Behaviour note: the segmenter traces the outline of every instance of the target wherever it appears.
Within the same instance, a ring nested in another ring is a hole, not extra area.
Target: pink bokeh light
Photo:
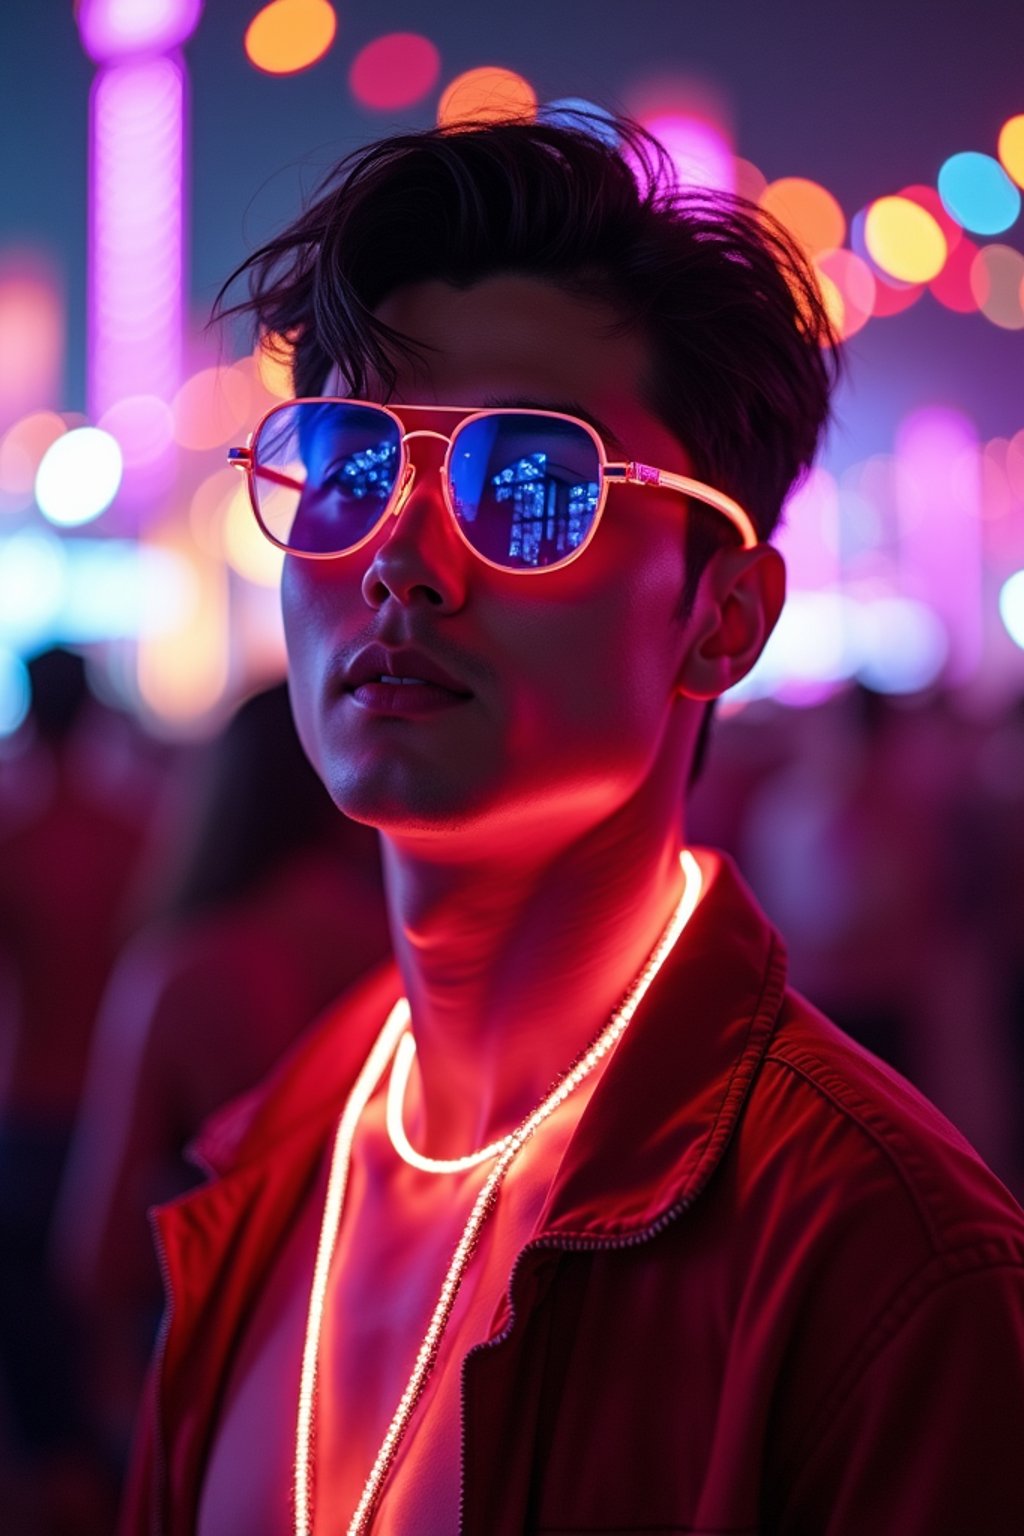
[[[658,113],[643,119],[644,125],[663,145],[671,161],[680,185],[735,192],[736,172],[732,147],[723,128],[709,119],[680,111]]]
[[[437,84],[441,70],[441,56],[431,40],[416,33],[393,33],[378,38],[365,46],[354,59],[348,76],[354,98],[362,105],[376,111],[394,110],[409,107],[422,100]]]
[[[896,437],[896,454],[900,469],[896,482],[899,531],[900,590],[907,596],[924,602],[941,616],[949,639],[948,681],[955,685],[973,680],[981,661],[983,638],[983,567],[980,452],[977,430],[967,415],[948,406],[927,406],[903,419]]]
[[[164,53],[183,44],[196,28],[202,11],[203,0],[80,0],[76,17],[84,49],[95,62],[102,63],[143,55]]]

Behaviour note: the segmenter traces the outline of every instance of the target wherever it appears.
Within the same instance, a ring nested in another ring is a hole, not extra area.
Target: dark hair
[[[217,295],[216,315],[250,314],[260,332],[288,339],[297,395],[317,395],[332,365],[339,365],[354,396],[373,386],[388,396],[396,380],[395,355],[415,356],[412,342],[376,319],[372,311],[390,292],[407,283],[438,278],[463,287],[499,271],[531,274],[612,304],[625,327],[638,326],[649,340],[653,362],[645,403],[687,449],[696,474],[745,505],[764,538],[776,527],[787,492],[812,462],[829,416],[830,393],[840,370],[836,335],[806,257],[779,223],[746,199],[677,184],[665,150],[641,125],[621,116],[611,120],[620,144],[607,142],[609,123],[581,114],[571,124],[518,120],[392,136],[346,156],[324,180],[307,211],[238,267]],[[688,609],[707,558],[731,535],[720,516],[692,505],[687,520],[687,587],[681,602]],[[228,306],[226,292],[240,275],[248,275],[250,298]]]

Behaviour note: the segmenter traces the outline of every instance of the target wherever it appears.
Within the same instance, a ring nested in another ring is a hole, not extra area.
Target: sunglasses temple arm
[[[249,472],[254,476],[288,488],[302,492],[304,483],[279,471],[255,464],[248,449],[230,449],[227,460],[233,467]]]
[[[606,477],[614,482],[652,485],[673,490],[700,501],[718,511],[730,521],[740,534],[745,549],[753,549],[761,542],[750,515],[733,499],[702,482],[636,462],[606,466]]]

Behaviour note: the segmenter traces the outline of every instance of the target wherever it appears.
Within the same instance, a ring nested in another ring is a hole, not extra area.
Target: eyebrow
[[[528,398],[517,396],[487,396],[483,402],[484,407],[541,410],[552,411],[579,418],[595,429],[608,448],[625,459],[629,458],[628,452],[618,436],[596,415],[578,402]]]

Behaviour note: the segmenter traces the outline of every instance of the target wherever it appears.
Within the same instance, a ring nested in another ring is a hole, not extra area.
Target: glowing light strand
[[[389,1080],[386,1105],[387,1130],[394,1150],[409,1165],[427,1173],[441,1174],[465,1171],[495,1157],[508,1146],[514,1133],[510,1133],[473,1153],[450,1159],[429,1158],[417,1152],[408,1140],[403,1121],[403,1108],[411,1067],[416,1054],[415,1039],[408,1031],[400,1039],[395,1053]],[[407,1023],[409,1018],[408,1004],[404,1003]]]
[[[465,1272],[481,1230],[496,1203],[504,1178],[516,1156],[539,1128],[617,1044],[698,904],[702,888],[701,870],[693,856],[685,849],[681,855],[685,884],[681,899],[649,958],[601,1034],[540,1105],[509,1136],[472,1209],[455,1251],[407,1384],[393,1416],[348,1527],[348,1536],[364,1536],[409,1422],[431,1372]],[[408,1024],[408,1005],[403,998],[391,1011],[348,1099],[336,1136],[312,1286],[303,1355],[296,1437],[295,1476],[295,1536],[312,1536],[312,1453],[319,1345],[327,1281],[341,1219],[354,1134],[361,1115]]]

